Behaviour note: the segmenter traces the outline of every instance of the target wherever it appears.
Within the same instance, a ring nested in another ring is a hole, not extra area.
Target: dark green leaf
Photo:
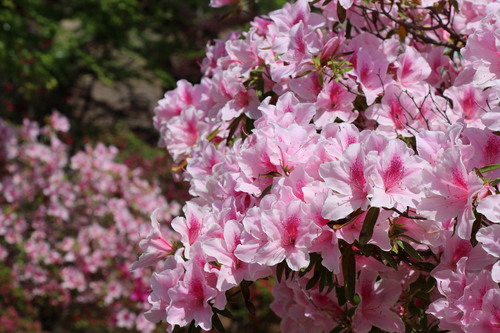
[[[247,301],[246,303],[245,301],[245,306],[249,312],[250,314],[255,315],[256,312],[255,307],[253,303],[249,301]]]
[[[243,297],[245,301],[249,301],[250,299],[250,294],[249,287],[250,283],[247,281],[242,281],[240,286]]]
[[[324,268],[320,270],[321,271],[319,283],[319,292],[322,293],[326,285],[327,281],[326,273],[327,274],[328,274],[328,270]]]
[[[352,300],[355,290],[356,270],[355,255],[353,250],[351,246],[345,246],[342,251],[342,266],[344,281],[345,292],[345,296],[348,300]]]
[[[336,289],[335,287],[337,299],[340,306],[344,305],[347,301],[346,297],[345,296],[345,288],[341,287],[337,287]]]
[[[226,333],[226,331],[219,318],[217,314],[215,312],[212,317],[212,323],[215,329],[220,333]]]
[[[233,318],[233,316],[229,309],[220,310],[216,308],[213,308],[213,310],[214,312],[223,316],[227,318]]]
[[[410,244],[406,242],[401,240],[396,240],[397,244],[411,257],[416,260],[421,261],[423,261],[423,259],[420,255]]]
[[[316,271],[313,276],[308,282],[306,285],[305,289],[308,290],[314,287],[320,279],[321,275],[321,273],[317,271]]]
[[[378,218],[380,210],[378,207],[371,207],[368,211],[365,217],[364,221],[363,226],[360,233],[359,240],[360,244],[364,245],[365,244],[370,240],[373,234],[374,227]]]
[[[199,333],[201,332],[201,328],[199,326],[195,326],[195,322],[196,321],[192,320],[188,329],[188,333]]]
[[[340,325],[337,326],[329,332],[332,333],[340,333],[344,331],[344,327]]]
[[[278,282],[281,282],[281,280],[286,264],[285,260],[282,261],[282,262],[277,265],[276,271],[276,275]]]
[[[390,253],[384,251],[377,247],[377,252],[378,252],[383,260],[384,265],[388,265],[396,270],[398,270],[398,265],[396,261]]]
[[[337,15],[339,19],[340,22],[343,23],[345,22],[347,14],[346,15],[346,10],[338,1],[337,6]]]

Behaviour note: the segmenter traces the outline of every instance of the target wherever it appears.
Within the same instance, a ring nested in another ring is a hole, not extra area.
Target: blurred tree
[[[93,124],[96,118],[109,117],[114,120],[137,115],[127,115],[127,111],[143,112],[149,121],[152,106],[144,102],[134,91],[138,81],[152,82],[164,89],[172,89],[179,78],[197,81],[200,75],[198,63],[202,58],[207,41],[218,36],[221,32],[245,23],[257,14],[256,10],[268,11],[283,4],[284,0],[261,1],[259,9],[251,0],[248,6],[238,5],[239,10],[226,15],[228,8],[214,9],[208,7],[209,0],[0,0],[0,117],[19,122],[25,116],[39,121],[53,109],[59,110],[81,126],[74,126],[76,137],[92,136],[92,130],[86,125]],[[121,89],[128,98],[128,107],[104,100],[95,98],[95,89],[103,86]]]

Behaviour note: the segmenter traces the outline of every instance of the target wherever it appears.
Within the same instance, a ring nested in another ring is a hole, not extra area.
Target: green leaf
[[[233,316],[229,309],[220,310],[216,308],[213,308],[213,310],[214,312],[223,316],[227,318],[233,319]]]
[[[337,6],[337,15],[339,19],[340,23],[344,23],[346,19],[346,10],[338,1]]]
[[[250,283],[247,281],[242,281],[241,285],[240,286],[241,291],[245,301],[249,301],[250,299],[250,294],[249,287]]]
[[[316,271],[313,276],[308,282],[306,285],[305,289],[308,290],[314,287],[320,279],[321,275],[321,273],[317,271]]]
[[[201,328],[199,326],[195,326],[195,322],[196,321],[192,320],[190,325],[188,329],[188,333],[199,333],[201,332]]]
[[[272,171],[266,174],[261,174],[258,176],[263,177],[279,177],[283,176],[278,172]]]
[[[226,333],[226,331],[220,320],[220,319],[216,313],[214,313],[212,317],[212,323],[215,329],[220,333]]]
[[[380,210],[378,207],[371,207],[368,211],[365,217],[364,223],[360,233],[359,240],[360,244],[364,245],[365,244],[370,240],[373,234],[374,227],[378,218]]]
[[[282,262],[277,265],[276,271],[276,275],[278,282],[281,282],[281,280],[286,264],[285,260],[282,261]]]
[[[264,189],[259,197],[260,198],[262,198],[269,193],[270,193],[270,192],[272,188],[272,184],[269,185]]]
[[[343,247],[342,254],[342,267],[344,280],[345,296],[348,300],[352,300],[355,292],[356,269],[355,256],[354,252],[351,246],[350,245]]]
[[[406,242],[401,240],[396,240],[397,244],[411,257],[416,260],[421,261],[423,261],[423,259],[420,255],[410,244]]]
[[[344,305],[347,301],[346,297],[345,296],[345,288],[339,287],[335,288],[335,293],[337,297],[338,301],[338,302],[340,306]]]
[[[381,257],[383,261],[382,261],[384,264],[389,266],[396,270],[398,270],[398,265],[396,261],[390,253],[384,251],[378,247],[376,247],[377,251]]]
[[[218,128],[216,129],[210,133],[208,134],[206,139],[209,141],[212,141],[217,135],[217,134],[221,132],[222,131]]]
[[[344,327],[340,325],[337,326],[329,332],[332,333],[340,333],[344,331]]]
[[[328,274],[328,270],[324,268],[322,268],[321,271],[319,283],[319,292],[322,293],[326,285],[327,281],[327,279],[326,275]]]
[[[488,183],[492,186],[497,186],[495,185],[500,184],[500,178],[498,178],[495,180]]]
[[[240,287],[245,303],[245,305],[248,311],[253,315],[255,314],[255,307],[251,301],[250,300],[250,294],[249,287],[252,282],[247,281],[243,280],[240,286]]]
[[[483,173],[496,170],[496,169],[500,169],[500,164],[494,164],[490,165],[480,168],[479,169],[480,172]]]
[[[316,70],[309,70],[305,71],[301,73],[294,77],[296,78],[300,78],[307,75],[308,74]]]

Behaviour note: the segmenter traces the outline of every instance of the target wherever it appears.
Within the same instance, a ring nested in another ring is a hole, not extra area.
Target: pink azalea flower
[[[469,84],[458,87],[451,87],[444,92],[444,96],[450,98],[453,102],[453,107],[448,114],[450,121],[455,122],[461,119],[468,125],[483,129],[484,127],[481,118],[485,113],[488,108],[486,101],[486,92],[483,92],[481,88],[477,88],[470,84]]]
[[[229,220],[224,226],[224,233],[222,238],[209,239],[202,244],[202,247],[207,256],[214,258],[218,263],[222,265],[216,273],[217,277],[217,289],[224,292],[235,286],[239,285],[244,280],[253,281],[263,277],[269,276],[271,272],[270,268],[262,266],[256,263],[247,263],[242,261],[235,256],[234,252],[239,244],[241,244],[241,234],[243,231],[243,225],[233,220]]]
[[[466,326],[465,332],[476,333],[482,333],[497,332],[500,328],[500,288],[495,288],[487,291],[483,298],[481,310],[475,313],[476,316],[474,321]]]
[[[314,122],[317,127],[322,128],[328,124],[333,122],[337,117],[342,120],[349,123],[355,120],[358,116],[358,112],[353,110],[352,102],[354,101],[355,95],[347,90],[346,85],[352,88],[355,84],[351,81],[342,84],[333,80],[326,80],[321,91],[317,97],[316,105],[317,111]]]
[[[140,241],[139,246],[143,252],[139,258],[139,260],[131,264],[131,270],[144,267],[157,265],[155,264],[164,258],[168,255],[172,253],[173,249],[172,245],[164,238],[160,230],[160,226],[156,217],[158,213],[158,208],[151,214],[151,222],[152,228],[150,232],[146,238]]]
[[[413,151],[406,146],[401,140],[393,140],[388,143],[386,148],[379,155],[373,154],[368,154],[366,159],[370,162],[367,168],[366,173],[370,175],[370,181],[371,185],[369,191],[370,204],[374,207],[396,208],[400,210],[406,210],[407,207],[415,208],[418,201],[421,197],[420,191],[422,171],[427,164],[420,157],[413,155]]]
[[[320,167],[320,175],[325,181],[327,187],[334,191],[326,200],[323,209],[323,217],[332,220],[337,220],[345,217],[354,211],[358,209],[366,210],[369,205],[368,194],[369,185],[366,180],[367,176],[365,172],[365,158],[364,153],[359,143],[352,143],[344,152],[341,160],[322,164]]]
[[[369,105],[373,104],[377,96],[383,92],[385,84],[387,80],[386,71],[387,73],[388,63],[384,55],[379,52],[369,51],[365,49],[362,49],[356,53],[356,63],[353,72],[357,79],[366,98],[367,104]]]
[[[378,327],[387,332],[404,332],[404,325],[402,319],[390,309],[397,301],[401,293],[401,287],[399,282],[389,279],[381,279],[376,282],[377,272],[366,270],[362,270],[360,277],[356,286],[356,290],[360,297],[361,301],[356,309],[353,319],[353,331],[357,333],[366,333],[370,331],[373,326]]]
[[[165,127],[162,127],[162,135],[164,138],[165,144],[175,161],[178,162],[187,157],[192,147],[197,143],[200,138],[207,130],[207,125],[203,122],[204,112],[195,109],[194,107],[190,106],[182,111],[180,115],[172,118]]]
[[[497,257],[495,258],[500,258],[500,224],[495,224],[484,228],[482,228],[478,231],[476,235],[476,239],[481,243],[484,250],[491,255]]]
[[[395,65],[397,68],[397,80],[403,88],[408,88],[425,80],[431,74],[431,69],[428,63],[422,55],[414,48],[410,46],[406,46],[405,51],[397,59]]]
[[[442,221],[452,218],[457,217],[457,233],[461,238],[466,239],[470,238],[472,224],[475,219],[472,210],[472,201],[474,197],[483,187],[483,182],[475,174],[467,172],[461,158],[461,152],[457,149],[450,149],[443,153],[440,163],[431,171],[425,170],[423,174],[423,181],[429,183],[426,195],[418,205],[417,212],[433,220]]]
[[[205,225],[206,213],[206,209],[197,205],[192,202],[188,202],[184,208],[185,217],[177,217],[173,220],[171,224],[173,229],[179,233],[183,244],[185,248],[185,256],[190,259],[190,250],[191,246],[196,242],[199,236],[203,234],[207,231],[207,227]]]
[[[212,318],[213,312],[209,302],[214,300],[218,294],[216,289],[208,285],[202,269],[196,262],[191,262],[186,266],[186,271],[182,280],[177,282],[172,288],[168,289],[168,295],[171,301],[167,313],[167,322],[173,325],[186,326],[191,320],[195,319],[195,325],[200,327],[205,330],[210,330],[212,326]]]
[[[315,223],[308,219],[309,211],[307,206],[299,200],[294,200],[283,209],[274,209],[263,212],[262,219],[262,229],[265,233],[267,237],[267,243],[259,249],[256,254],[254,260],[258,263],[270,266],[278,264],[285,259],[289,267],[293,270],[297,271],[309,264],[309,248],[315,238],[319,236],[321,230]]]

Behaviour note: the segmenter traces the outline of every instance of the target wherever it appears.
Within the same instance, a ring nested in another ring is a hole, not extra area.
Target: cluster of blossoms
[[[226,308],[226,291],[239,287],[244,291],[247,281],[275,277],[271,308],[281,317],[282,332],[368,332],[375,328],[389,332],[450,330],[454,332],[492,332],[500,330],[500,190],[500,105],[500,3],[496,1],[444,0],[401,1],[329,0],[299,1],[254,19],[248,32],[233,34],[208,46],[202,69],[205,77],[195,86],[183,80],[158,103],[154,120],[163,144],[183,170],[183,178],[190,183],[191,200],[183,207],[183,214],[171,222],[183,246],[175,251],[169,235],[162,235],[154,218],[154,229],[143,242],[146,251],[134,266],[163,265],[152,276],[151,308],[145,315],[150,321],[167,321],[170,332],[175,325],[222,329],[217,314]],[[238,2],[211,0],[213,6]]]
[[[58,113],[53,113],[46,126],[40,127],[37,123],[26,120],[20,128],[12,126],[0,120],[0,262],[16,277],[14,287],[22,289],[30,301],[46,313],[53,309],[50,319],[65,329],[81,320],[148,332],[156,327],[141,314],[147,309],[147,298],[150,281],[149,276],[130,271],[130,266],[138,255],[140,239],[148,234],[150,212],[158,208],[165,220],[178,213],[178,205],[167,205],[158,186],[144,181],[141,169],[132,169],[116,161],[118,149],[100,144],[89,146],[70,157],[69,148],[61,139],[68,136],[69,122]]]

